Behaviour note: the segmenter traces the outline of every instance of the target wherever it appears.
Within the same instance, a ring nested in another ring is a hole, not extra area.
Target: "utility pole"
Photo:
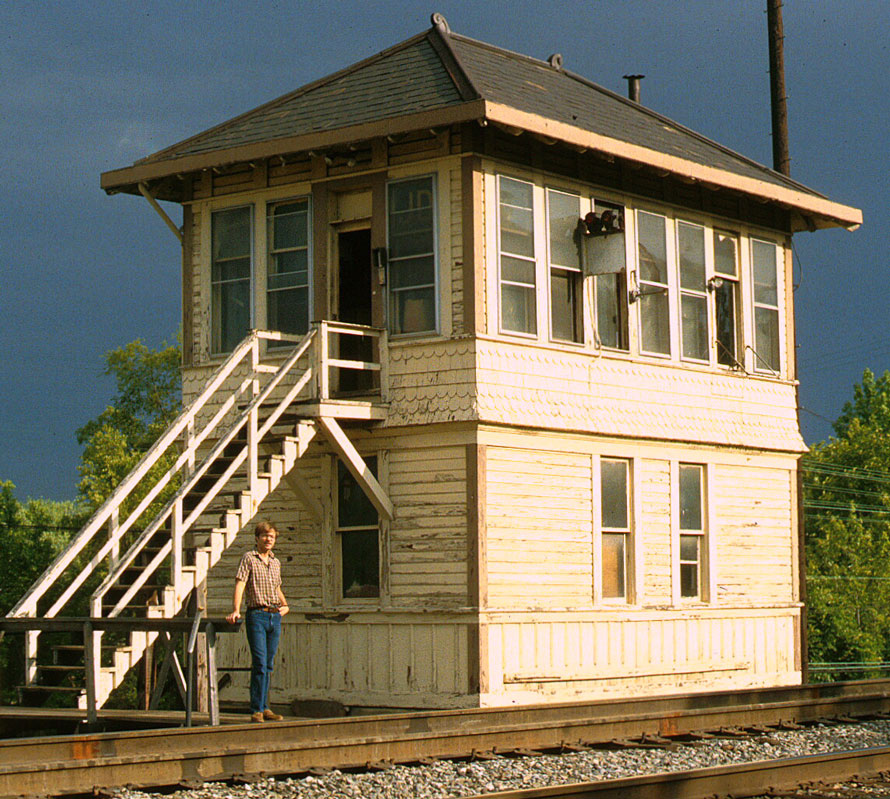
[[[782,174],[790,176],[790,160],[788,138],[787,100],[784,71],[784,31],[782,17],[782,0],[767,0],[767,15],[769,38],[769,55],[773,157],[773,168]]]

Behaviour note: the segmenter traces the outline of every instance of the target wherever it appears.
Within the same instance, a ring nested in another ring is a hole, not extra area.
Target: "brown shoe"
[[[262,712],[262,720],[275,721],[281,721],[283,718],[283,716],[275,713],[270,709],[268,708]]]
[[[250,721],[254,723],[262,723],[265,721],[264,714],[260,712],[251,714]]]

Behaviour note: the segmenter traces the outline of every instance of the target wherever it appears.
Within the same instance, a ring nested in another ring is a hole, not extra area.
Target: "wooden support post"
[[[117,535],[117,531],[119,526],[119,516],[120,508],[117,506],[111,510],[108,523],[108,535],[109,539],[112,543],[109,555],[109,572],[113,571],[117,564],[120,558],[120,540]]]
[[[25,680],[25,685],[31,685],[36,681],[37,671],[37,651],[38,647],[39,631],[35,630],[29,630],[25,633],[24,652]]]
[[[323,320],[319,324],[318,335],[316,339],[316,356],[318,383],[318,397],[319,401],[328,399],[330,395],[330,380],[328,360],[330,356],[329,351],[329,334],[327,322]]]
[[[213,624],[207,624],[205,635],[205,642],[207,690],[209,721],[211,725],[216,726],[220,724],[219,711],[219,703],[218,680],[215,656],[216,634]]]
[[[171,516],[171,539],[172,543],[171,562],[171,580],[176,596],[177,602],[182,600],[182,596],[183,538],[183,502],[181,497],[175,501]]]
[[[391,521],[394,517],[394,509],[392,503],[367,465],[335,419],[322,416],[318,420],[332,444],[357,482],[379,513],[383,515]]]
[[[94,632],[92,622],[84,622],[83,633],[85,677],[87,706],[87,720],[89,724],[96,724],[98,717],[98,699],[97,695],[101,662],[100,657],[101,648],[99,635]]]
[[[254,515],[257,505],[258,473],[258,453],[259,449],[258,434],[258,408],[254,408],[248,414],[248,477],[251,496],[250,501],[250,516]],[[251,347],[252,369],[253,378],[251,382],[251,394],[253,400],[260,394],[260,386],[258,378],[259,356],[259,339],[255,338]]]

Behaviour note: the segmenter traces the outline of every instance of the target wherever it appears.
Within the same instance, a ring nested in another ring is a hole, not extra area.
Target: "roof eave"
[[[834,202],[817,195],[745,176],[602,135],[545,117],[516,109],[506,105],[486,101],[485,116],[488,121],[527,131],[616,157],[658,168],[690,180],[747,194],[761,200],[778,203],[799,212],[798,230],[837,227],[854,230],[862,224],[862,213],[859,209]]]
[[[290,153],[312,150],[322,150],[378,137],[484,119],[485,101],[478,99],[471,101],[403,116],[329,130],[273,139],[196,154],[138,163],[131,166],[101,173],[100,187],[109,193],[129,192],[138,194],[138,184],[188,173]]]

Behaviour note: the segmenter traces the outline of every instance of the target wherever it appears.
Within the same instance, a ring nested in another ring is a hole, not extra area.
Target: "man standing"
[[[247,608],[245,626],[251,657],[250,704],[252,722],[276,721],[282,719],[281,715],[275,713],[269,708],[268,697],[274,659],[281,633],[281,619],[289,609],[281,588],[281,566],[273,551],[278,532],[274,525],[268,522],[260,522],[255,529],[255,549],[245,553],[241,560],[236,574],[233,601],[233,611],[226,618],[231,624],[239,621],[241,603],[246,590]]]

